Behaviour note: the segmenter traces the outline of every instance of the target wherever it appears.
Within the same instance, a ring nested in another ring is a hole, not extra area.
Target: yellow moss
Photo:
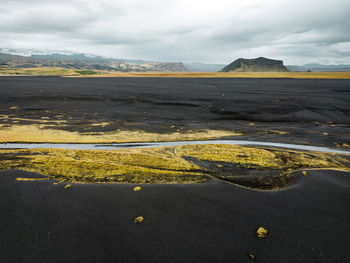
[[[46,180],[49,178],[27,178],[17,177],[16,180],[19,181],[35,181],[42,180]]]
[[[258,237],[262,238],[266,236],[267,234],[268,236],[268,231],[264,228],[263,227],[259,227],[256,232]]]
[[[307,171],[302,171],[303,176],[307,176]]]
[[[346,124],[329,124],[330,127],[345,127],[349,125]]]
[[[51,119],[48,117],[41,117],[40,119],[32,118],[22,118],[6,115],[0,115],[0,119],[3,119],[8,120],[8,121],[13,123],[21,121],[30,122],[35,123],[38,128],[43,129],[53,126],[63,126],[63,125],[68,122],[65,120],[55,119]]]
[[[180,157],[176,156],[170,151],[164,148],[158,148],[154,149],[126,149],[106,151],[100,150],[89,151],[79,150],[53,149],[1,150],[1,153],[8,154],[13,156],[7,160],[5,157],[0,160],[0,164],[3,169],[9,169],[14,168],[44,174],[56,179],[63,179],[72,182],[101,182],[140,183],[199,182],[204,181],[206,177],[199,172],[200,167],[191,163]],[[15,155],[15,159],[11,158]]]
[[[32,125],[13,125],[10,127],[0,127],[0,142],[40,142],[63,143],[101,143],[124,142],[139,142],[162,141],[193,140],[203,140],[233,136],[239,136],[243,134],[232,131],[216,130],[209,130],[211,129],[185,132],[174,132],[166,134],[153,133],[140,130],[117,130],[110,132],[88,132],[82,133],[53,129],[49,129],[47,125],[30,124]]]
[[[242,146],[234,145],[221,145],[191,145],[179,146],[175,148],[175,153],[180,156],[189,156],[194,157],[200,160],[235,163],[255,167],[278,169],[281,168],[312,167],[343,167],[342,162],[345,160],[338,156],[337,158],[335,154],[330,154],[318,152],[303,152],[295,150],[290,150],[274,149],[270,148],[266,149]]]
[[[16,169],[39,173],[58,180],[73,182],[108,182],[141,184],[142,183],[190,183],[206,181],[212,171],[200,166],[197,162],[225,162],[243,168],[267,170],[276,170],[283,171],[282,175],[287,177],[294,171],[305,169],[335,169],[349,171],[349,160],[339,155],[319,152],[306,152],[278,149],[267,149],[233,145],[218,145],[187,145],[183,146],[140,149],[99,150],[38,149],[22,149],[0,150],[0,166],[2,170]],[[215,173],[219,173],[218,168],[224,167],[221,163],[216,165]],[[273,181],[270,188],[276,187]]]
[[[55,185],[57,185],[62,183],[66,180],[61,180],[57,182],[52,183]]]
[[[235,145],[208,144],[206,145],[190,145],[180,146],[175,148],[175,153],[180,156],[189,156],[194,157],[200,160],[214,161],[221,162],[227,162],[243,164],[256,165],[263,167],[275,167],[279,166],[281,162],[276,156],[273,152],[262,149],[260,149]]]
[[[64,186],[64,189],[67,189],[72,187],[72,185],[70,184],[68,184]]]
[[[104,127],[110,125],[110,123],[108,122],[104,122],[100,123],[93,123],[89,125],[91,126]]]
[[[337,144],[337,147],[345,148],[349,148],[350,150],[350,145],[346,143],[340,143],[342,144]]]
[[[286,131],[274,130],[270,130],[269,132],[273,134],[275,134],[286,135],[290,133]]]
[[[133,188],[133,191],[137,192],[135,191],[140,191],[142,188],[139,186],[137,186]]]
[[[142,223],[144,221],[144,217],[140,216],[139,216],[134,219],[134,223],[137,224]]]

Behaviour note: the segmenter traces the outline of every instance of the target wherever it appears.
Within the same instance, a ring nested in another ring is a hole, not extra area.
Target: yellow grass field
[[[55,67],[38,67],[36,68],[0,68],[0,76],[9,76],[20,75],[37,76],[41,75],[48,76],[80,77],[167,77],[190,78],[286,78],[309,79],[350,79],[350,72],[115,72],[94,70],[95,74],[81,74],[78,70]]]
[[[97,74],[98,75],[84,76],[85,77],[167,77],[190,78],[285,78],[308,79],[350,79],[350,72],[125,72],[117,72],[119,73]]]
[[[80,74],[75,73],[75,71],[76,70],[57,67],[38,67],[34,68],[0,68],[0,76],[8,76],[21,75],[25,75],[32,76],[30,75],[37,76],[61,76],[78,75]]]

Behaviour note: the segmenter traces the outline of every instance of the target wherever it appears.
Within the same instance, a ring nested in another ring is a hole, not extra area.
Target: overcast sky
[[[350,0],[179,0],[11,0],[0,0],[0,48],[31,48],[45,50],[68,50],[112,57],[161,61],[181,61],[185,62],[198,61],[208,63],[228,63],[240,57],[249,58],[261,56],[285,60],[285,64],[301,64],[317,62],[330,64],[339,63],[350,63]]]

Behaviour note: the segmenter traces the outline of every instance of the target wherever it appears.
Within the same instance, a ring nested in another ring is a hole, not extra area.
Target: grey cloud
[[[299,64],[315,62],[340,63],[350,63],[349,47],[350,39],[350,2],[346,0],[306,0],[267,0],[263,2],[259,0],[242,1],[234,0],[201,1],[197,0],[190,1],[180,0],[169,1],[155,0],[144,1],[140,0],[83,0],[2,0],[0,8],[0,47],[19,48],[34,48],[67,49],[79,52],[86,52],[115,57],[126,57],[150,60],[171,61],[199,61],[213,63],[227,63],[239,57],[250,56],[267,56],[284,59],[287,64]]]

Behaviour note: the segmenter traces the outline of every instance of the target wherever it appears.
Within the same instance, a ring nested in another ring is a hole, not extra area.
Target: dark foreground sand
[[[350,193],[350,178],[348,173],[331,171],[309,171],[308,176],[300,178],[293,186],[277,191],[255,191],[216,181],[202,184],[188,185],[144,185],[140,192],[133,192],[133,185],[100,185],[92,184],[74,185],[69,189],[64,189],[62,184],[54,185],[52,181],[18,182],[14,179],[18,176],[27,177],[39,175],[20,171],[11,170],[0,174],[0,262],[37,262],[224,262],[250,262],[248,254],[253,253],[256,257],[256,262],[340,262],[350,262],[349,245],[350,236],[349,211]],[[260,225],[268,229],[269,235],[264,238],[258,238],[254,232]],[[142,224],[136,225],[132,222],[140,214],[146,219]]]

